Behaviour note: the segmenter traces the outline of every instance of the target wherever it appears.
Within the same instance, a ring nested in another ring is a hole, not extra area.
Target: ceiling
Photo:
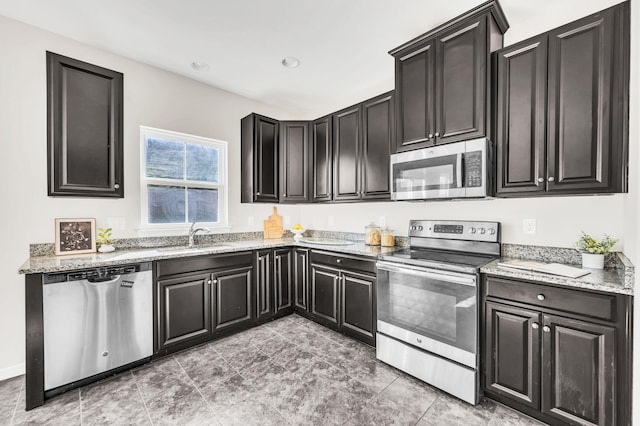
[[[0,14],[129,58],[186,76],[229,91],[279,107],[298,116],[323,114],[393,88],[393,60],[387,51],[480,4],[483,0],[185,0],[55,0],[0,0]],[[509,22],[553,17],[555,11],[575,8],[575,0],[500,0]],[[578,17],[616,2],[609,0],[582,0]],[[294,69],[282,67],[281,60],[289,55],[300,59],[301,65]],[[206,71],[196,71],[189,65],[194,61],[206,62],[210,68]]]

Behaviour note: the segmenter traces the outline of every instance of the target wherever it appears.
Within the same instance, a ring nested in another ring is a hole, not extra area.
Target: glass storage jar
[[[365,227],[365,244],[373,246],[379,246],[381,241],[381,237],[380,228],[372,222]]]
[[[387,227],[383,227],[381,231],[381,246],[386,247],[393,247],[395,244],[395,238],[393,230]]]

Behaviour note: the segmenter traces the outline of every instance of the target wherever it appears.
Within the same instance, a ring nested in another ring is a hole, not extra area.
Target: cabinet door
[[[251,322],[252,318],[251,312],[252,298],[252,276],[253,266],[215,272],[213,275],[213,280],[214,331],[218,331],[232,327],[235,328],[240,328]]]
[[[540,314],[536,311],[503,305],[491,302],[486,302],[485,317],[485,372],[485,389],[535,409],[540,409]]]
[[[334,163],[333,200],[353,200],[361,198],[360,173],[360,169],[361,109],[359,105],[343,110],[333,115],[333,153]]]
[[[620,173],[610,169],[610,158],[613,154],[612,150],[617,149],[623,138],[611,139],[612,110],[618,107],[613,102],[612,78],[622,78],[613,71],[628,65],[628,58],[615,60],[614,31],[614,9],[608,9],[604,11],[551,31],[549,35],[548,120],[548,191],[590,192],[607,191],[611,184],[611,173]],[[616,169],[626,169],[625,164],[615,164]]]
[[[340,274],[338,270],[323,267],[312,263],[311,268],[311,314],[328,323],[338,326],[338,303]]]
[[[255,127],[255,151],[254,163],[255,171],[254,175],[256,180],[254,184],[255,192],[255,201],[275,203],[279,202],[279,175],[278,171],[279,167],[279,157],[278,122],[269,118],[260,116],[256,116]]]
[[[615,328],[582,321],[549,315],[545,315],[543,320],[544,324],[542,360],[543,364],[542,375],[543,388],[542,411],[546,414],[565,423],[588,425],[606,425],[615,424],[616,392],[616,369]]]
[[[340,324],[343,329],[369,344],[375,345],[375,310],[374,312],[376,277],[346,271],[342,271],[342,279],[340,303],[341,311]]]
[[[327,116],[312,122],[312,154],[313,158],[312,162],[313,166],[312,201],[316,202],[325,201],[330,201],[332,198],[332,181],[333,169],[332,146],[332,116]]]
[[[293,304],[293,291],[292,264],[292,249],[279,249],[274,251],[274,270],[275,304],[275,313],[287,310],[292,310]]]
[[[302,202],[309,201],[309,122],[305,121],[298,121],[294,122],[280,122],[280,137],[280,202]]]
[[[432,41],[425,45],[422,45],[403,55],[396,57],[395,66],[395,71],[397,134],[395,152],[399,152],[416,149],[434,144],[433,136],[435,132],[434,95],[434,75],[435,43]]]
[[[544,192],[546,188],[546,175],[545,171],[546,159],[545,141],[546,133],[547,41],[546,34],[501,50],[497,54],[498,79],[497,84],[497,194]]]
[[[465,21],[438,37],[436,41],[435,75],[436,83],[435,104],[436,122],[435,131],[436,143],[447,143],[485,136],[486,100],[488,79],[487,32],[486,26],[487,16]]]
[[[212,332],[211,309],[211,274],[196,274],[184,277],[158,281],[159,304],[158,321],[158,350],[177,345],[189,341],[205,340],[209,338]]]
[[[309,262],[309,250],[305,249],[294,249],[294,267],[295,307],[306,312],[308,309],[308,292],[309,272],[308,268]]]
[[[124,197],[123,166],[123,74],[47,51],[48,137],[48,195],[55,196],[98,197]]]
[[[255,272],[256,276],[256,297],[257,301],[256,314],[257,319],[264,319],[272,317],[274,312],[273,304],[273,283],[272,250],[262,250],[256,252]]]
[[[390,199],[390,156],[395,137],[394,100],[393,91],[364,102],[362,106],[362,186],[362,199]]]

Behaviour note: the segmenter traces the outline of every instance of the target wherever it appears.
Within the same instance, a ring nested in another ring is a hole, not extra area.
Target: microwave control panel
[[[468,188],[475,187],[481,187],[483,182],[482,151],[467,152],[464,157],[465,167],[465,182],[464,186]]]

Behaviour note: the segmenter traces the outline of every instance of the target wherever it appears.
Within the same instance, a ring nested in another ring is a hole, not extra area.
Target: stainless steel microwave
[[[419,200],[465,198],[481,198],[491,196],[492,192],[490,179],[491,153],[490,141],[485,138],[472,140],[425,148],[392,155],[390,160],[391,200]]]

